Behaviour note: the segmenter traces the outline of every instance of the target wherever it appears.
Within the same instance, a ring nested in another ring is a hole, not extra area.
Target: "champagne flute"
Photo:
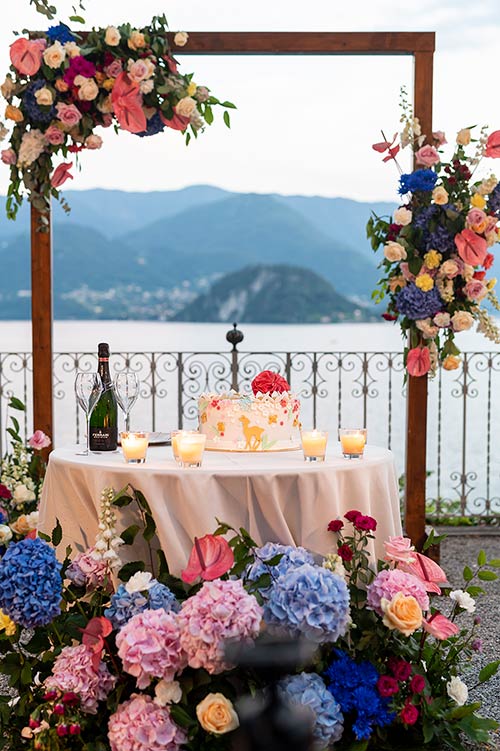
[[[119,405],[125,415],[125,422],[126,430],[129,431],[130,427],[130,412],[139,395],[140,383],[135,372],[131,371],[125,371],[116,375],[114,381],[115,394]]]
[[[82,451],[77,452],[78,455],[89,455],[90,447],[90,419],[92,412],[100,397],[104,389],[100,375],[97,373],[78,372],[75,381],[75,392],[78,403],[84,412],[86,417],[87,434],[86,449]]]

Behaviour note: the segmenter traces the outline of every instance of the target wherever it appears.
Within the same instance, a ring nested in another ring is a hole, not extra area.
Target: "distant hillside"
[[[244,323],[311,323],[366,319],[370,315],[336,292],[329,282],[317,274],[307,269],[286,265],[260,265],[247,267],[239,271],[226,275],[213,284],[207,293],[201,295],[175,316],[176,321],[230,322],[234,319]]]

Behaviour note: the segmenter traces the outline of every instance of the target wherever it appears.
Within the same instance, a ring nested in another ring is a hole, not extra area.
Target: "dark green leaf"
[[[478,571],[478,578],[483,581],[494,581],[498,579],[498,575],[491,571],[488,570]]]
[[[134,562],[130,562],[126,564],[122,567],[118,573],[118,577],[121,581],[126,582],[136,573],[140,571],[145,571],[145,563],[142,561],[136,561]]]
[[[152,515],[146,512],[145,519],[145,527],[143,532],[143,536],[146,541],[149,542],[152,540],[156,532],[156,524]]]
[[[132,545],[134,541],[136,536],[140,530],[140,526],[136,524],[132,524],[120,533],[120,536],[123,540],[125,545]]]
[[[186,710],[177,704],[171,704],[169,710],[170,708],[170,714],[173,720],[182,727],[188,728],[197,725],[197,722],[190,716]]]
[[[113,505],[119,508],[122,508],[128,506],[132,501],[133,500],[131,496],[127,494],[123,494],[116,497],[113,501]]]
[[[56,516],[56,525],[52,532],[51,539],[52,544],[56,547],[58,546],[62,539],[62,528],[58,518]]]
[[[12,396],[10,399],[8,404],[9,408],[14,409],[20,411],[26,411],[26,408],[23,402],[15,397]]]
[[[452,719],[460,719],[464,717],[468,716],[472,714],[481,707],[481,702],[476,702],[471,704],[456,707],[449,712],[448,716]]]
[[[225,101],[221,103],[223,107],[229,108],[231,109],[235,109],[237,108],[235,104],[231,102],[227,101]]]
[[[500,665],[500,660],[496,660],[488,664],[480,671],[479,676],[479,682],[483,683],[489,680],[492,676],[496,674]]]
[[[51,540],[50,536],[40,531],[38,531],[37,536],[41,539],[47,542],[51,542]]]
[[[463,577],[465,581],[471,581],[474,575],[470,567],[469,566],[465,566],[463,572]]]
[[[473,597],[477,597],[477,596],[485,593],[485,590],[481,587],[473,585],[469,585],[466,589],[466,592],[470,594]]]
[[[231,127],[230,118],[229,112],[225,111],[224,110],[223,118],[225,125],[229,128]]]

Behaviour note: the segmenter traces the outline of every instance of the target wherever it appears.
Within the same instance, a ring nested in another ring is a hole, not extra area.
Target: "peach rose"
[[[447,142],[444,131],[435,131],[432,133],[433,139],[437,144],[438,146],[445,145]]]
[[[85,140],[85,145],[88,149],[93,150],[100,149],[102,145],[103,141],[99,135],[91,134]]]
[[[444,358],[442,365],[443,369],[449,371],[454,370],[459,368],[460,364],[460,358],[453,355],[449,355]]]
[[[114,60],[104,67],[104,72],[108,78],[116,78],[123,70],[122,62],[118,59],[114,59]]]
[[[450,279],[456,277],[459,272],[459,267],[455,260],[451,259],[446,260],[441,266],[439,270],[439,274]]]
[[[72,58],[80,56],[81,52],[80,47],[73,41],[64,43],[64,48],[68,57]]]
[[[66,57],[66,51],[59,41],[55,41],[51,46],[47,47],[43,53],[43,60],[47,66],[53,69],[60,67],[64,61]]]
[[[79,75],[75,77],[74,82],[75,86],[79,87],[78,94],[78,99],[85,101],[91,101],[95,99],[99,93],[99,89],[97,84],[94,78],[87,78],[83,76]]]
[[[446,190],[443,186],[437,186],[432,192],[432,199],[435,204],[440,205],[445,205],[449,201],[449,196]]]
[[[38,520],[38,512],[35,511],[27,515],[23,514],[17,518],[15,522],[10,525],[12,530],[19,535],[25,536],[37,528]]]
[[[439,313],[434,316],[433,320],[436,325],[440,328],[449,328],[451,320],[449,313],[443,312],[444,313]]]
[[[128,63],[128,74],[131,80],[136,82],[140,82],[151,77],[154,74],[155,66],[150,59],[142,59],[137,61],[129,60]]]
[[[22,122],[24,118],[22,111],[17,107],[13,105],[8,104],[5,111],[5,118],[13,121],[17,123]]]
[[[51,125],[45,133],[45,137],[49,144],[54,145],[59,145],[65,142],[65,135],[63,131],[55,125]]]
[[[394,222],[399,225],[406,226],[411,223],[412,219],[412,212],[407,208],[403,206],[398,208],[394,213]]]
[[[415,157],[418,164],[428,167],[430,167],[436,164],[441,160],[439,154],[434,146],[427,144],[423,146],[415,153]]]
[[[466,146],[470,144],[471,138],[471,132],[469,128],[464,128],[457,133],[456,142],[459,145]]]
[[[112,100],[110,94],[102,99],[97,105],[97,109],[104,114],[112,114],[113,110]]]
[[[404,247],[398,243],[393,241],[386,242],[384,249],[384,256],[388,261],[393,262],[404,260],[408,257]]]
[[[420,319],[416,321],[416,326],[426,339],[434,339],[438,332],[438,327],[433,323],[431,318],[424,319]]]
[[[44,86],[35,92],[35,98],[38,105],[43,106],[48,106],[52,104],[54,99],[53,94],[48,87]]]
[[[109,46],[118,46],[120,42],[120,33],[116,27],[112,26],[108,26],[105,33],[105,37],[104,42]]]
[[[174,37],[174,44],[179,47],[182,47],[186,45],[188,41],[188,34],[185,32],[177,32]]]
[[[137,30],[133,30],[128,40],[128,47],[133,50],[141,49],[145,47],[146,43],[144,34]]]
[[[385,598],[381,598],[381,608],[384,614],[383,619],[383,623],[391,630],[396,630],[406,636],[410,636],[415,631],[422,626],[423,618],[422,609],[414,596],[406,596],[402,592],[398,592],[390,601]]]
[[[407,282],[403,276],[394,276],[389,279],[389,288],[392,293],[399,289],[401,289],[406,286]]]
[[[189,97],[183,97],[178,103],[175,107],[175,111],[178,115],[189,118],[195,109],[196,107],[196,102],[193,98]]]
[[[230,732],[239,726],[239,720],[232,702],[220,693],[210,693],[197,705],[196,712],[198,720],[202,728],[207,732],[217,735],[221,735]]]
[[[16,164],[17,158],[16,152],[12,149],[5,149],[7,150],[2,150],[0,156],[3,163],[8,165],[12,165]]]
[[[474,320],[473,316],[467,311],[457,311],[451,318],[451,325],[454,332],[459,332],[470,329],[473,326]]]
[[[15,85],[10,74],[7,74],[3,84],[0,87],[0,91],[3,97],[8,100],[12,95],[15,89]]]
[[[66,93],[69,89],[69,87],[67,83],[62,79],[57,79],[54,84],[56,89],[61,93]]]
[[[481,234],[485,231],[488,226],[488,218],[485,213],[485,212],[478,208],[473,208],[468,212],[467,217],[467,226],[471,228],[475,233]]]

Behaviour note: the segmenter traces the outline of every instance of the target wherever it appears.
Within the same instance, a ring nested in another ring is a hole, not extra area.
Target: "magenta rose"
[[[17,155],[13,149],[7,149],[1,151],[1,160],[4,164],[11,165],[16,164],[17,159]]]
[[[3,484],[0,483],[0,498],[6,500],[11,500],[12,498],[12,494],[10,490]]]
[[[338,532],[339,531],[343,528],[344,524],[341,519],[335,519],[337,520],[332,520],[328,525],[328,531],[334,532]]]
[[[44,134],[49,144],[54,145],[58,145],[62,144],[65,140],[65,135],[56,125],[51,125]]]
[[[104,73],[110,78],[117,78],[119,74],[123,71],[122,63],[120,59],[115,59],[104,67]]]
[[[74,104],[69,105],[64,103],[58,103],[56,106],[58,119],[65,125],[71,128],[78,124],[82,117],[82,114]]]
[[[36,430],[27,443],[31,446],[30,447],[36,450],[40,450],[46,448],[51,445],[51,440],[44,432],[40,430]]]
[[[431,167],[436,164],[440,161],[440,157],[435,147],[427,144],[423,146],[417,151],[415,155],[417,163],[427,167]]]
[[[377,682],[377,687],[379,694],[383,697],[388,697],[398,693],[399,689],[399,685],[397,680],[393,677],[388,675],[381,675]]]

